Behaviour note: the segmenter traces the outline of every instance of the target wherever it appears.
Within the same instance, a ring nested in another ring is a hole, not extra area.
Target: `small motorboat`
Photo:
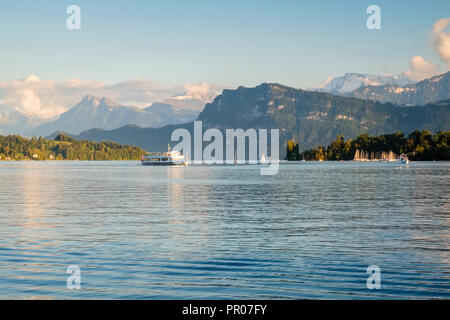
[[[409,164],[409,160],[406,154],[401,154],[399,158],[398,159],[398,163],[400,164],[404,164],[408,165]]]

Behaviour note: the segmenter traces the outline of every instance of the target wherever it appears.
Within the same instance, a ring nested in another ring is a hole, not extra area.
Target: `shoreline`
[[[80,162],[82,161],[89,162],[108,161],[140,161],[140,159],[117,159],[97,160],[87,160],[73,159],[69,159],[49,160],[39,160],[21,159],[19,160],[13,159],[9,160],[0,160],[0,163],[5,162],[55,162],[72,161],[76,161]]]

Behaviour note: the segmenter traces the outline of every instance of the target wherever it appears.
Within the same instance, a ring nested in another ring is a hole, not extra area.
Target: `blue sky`
[[[341,75],[347,72],[384,73],[398,74],[406,70],[412,57],[418,55],[433,63],[444,65],[432,48],[430,35],[434,22],[450,15],[450,1],[443,0],[427,1],[382,1],[378,0],[328,1],[266,1],[262,0],[192,1],[91,1],[74,0],[70,1],[30,1],[14,0],[0,3],[0,36],[1,40],[0,61],[0,82],[24,78],[34,73],[42,79],[61,81],[69,78],[86,79],[111,84],[129,79],[144,78],[165,85],[206,82],[222,86],[254,85],[264,82],[276,82],[301,88],[313,87],[328,77]],[[382,29],[370,31],[366,27],[366,7],[374,3],[381,7]],[[71,3],[81,7],[81,30],[67,30],[66,25],[66,9]]]

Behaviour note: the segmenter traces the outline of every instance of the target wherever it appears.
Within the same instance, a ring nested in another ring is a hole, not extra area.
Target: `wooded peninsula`
[[[434,134],[427,130],[417,130],[405,137],[402,132],[377,136],[371,136],[367,134],[361,134],[355,139],[344,140],[343,135],[338,135],[337,139],[327,146],[319,146],[309,150],[299,153],[299,143],[294,140],[289,140],[287,144],[287,154],[286,159],[291,161],[300,160],[353,160],[356,155],[365,154],[370,159],[381,159],[382,154],[393,153],[397,155],[406,154],[410,160],[419,161],[450,160],[450,131],[441,131]]]
[[[146,151],[141,148],[107,141],[98,142],[94,142],[83,140],[76,140],[67,135],[62,134],[58,134],[54,140],[33,137],[30,139],[25,138],[18,135],[0,136],[0,160],[139,160],[142,155],[146,154]]]

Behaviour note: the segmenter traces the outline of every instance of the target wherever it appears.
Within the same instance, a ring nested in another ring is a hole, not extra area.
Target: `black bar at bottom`
[[[319,316],[326,315],[338,316],[339,315],[364,317],[369,316],[378,316],[383,320],[394,308],[403,315],[416,313],[420,309],[427,309],[432,308],[435,313],[442,307],[442,311],[448,310],[450,300],[416,301],[401,301],[379,300],[364,301],[358,300],[354,301],[320,300],[233,300],[222,301],[210,300],[153,300],[137,301],[119,300],[115,301],[105,300],[54,300],[50,301],[1,301],[0,306],[5,313],[7,308],[17,316],[24,312],[29,312],[36,314],[49,315],[53,313],[57,314],[84,317],[107,312],[124,318],[139,314],[149,319],[277,319],[299,319],[309,315]]]

